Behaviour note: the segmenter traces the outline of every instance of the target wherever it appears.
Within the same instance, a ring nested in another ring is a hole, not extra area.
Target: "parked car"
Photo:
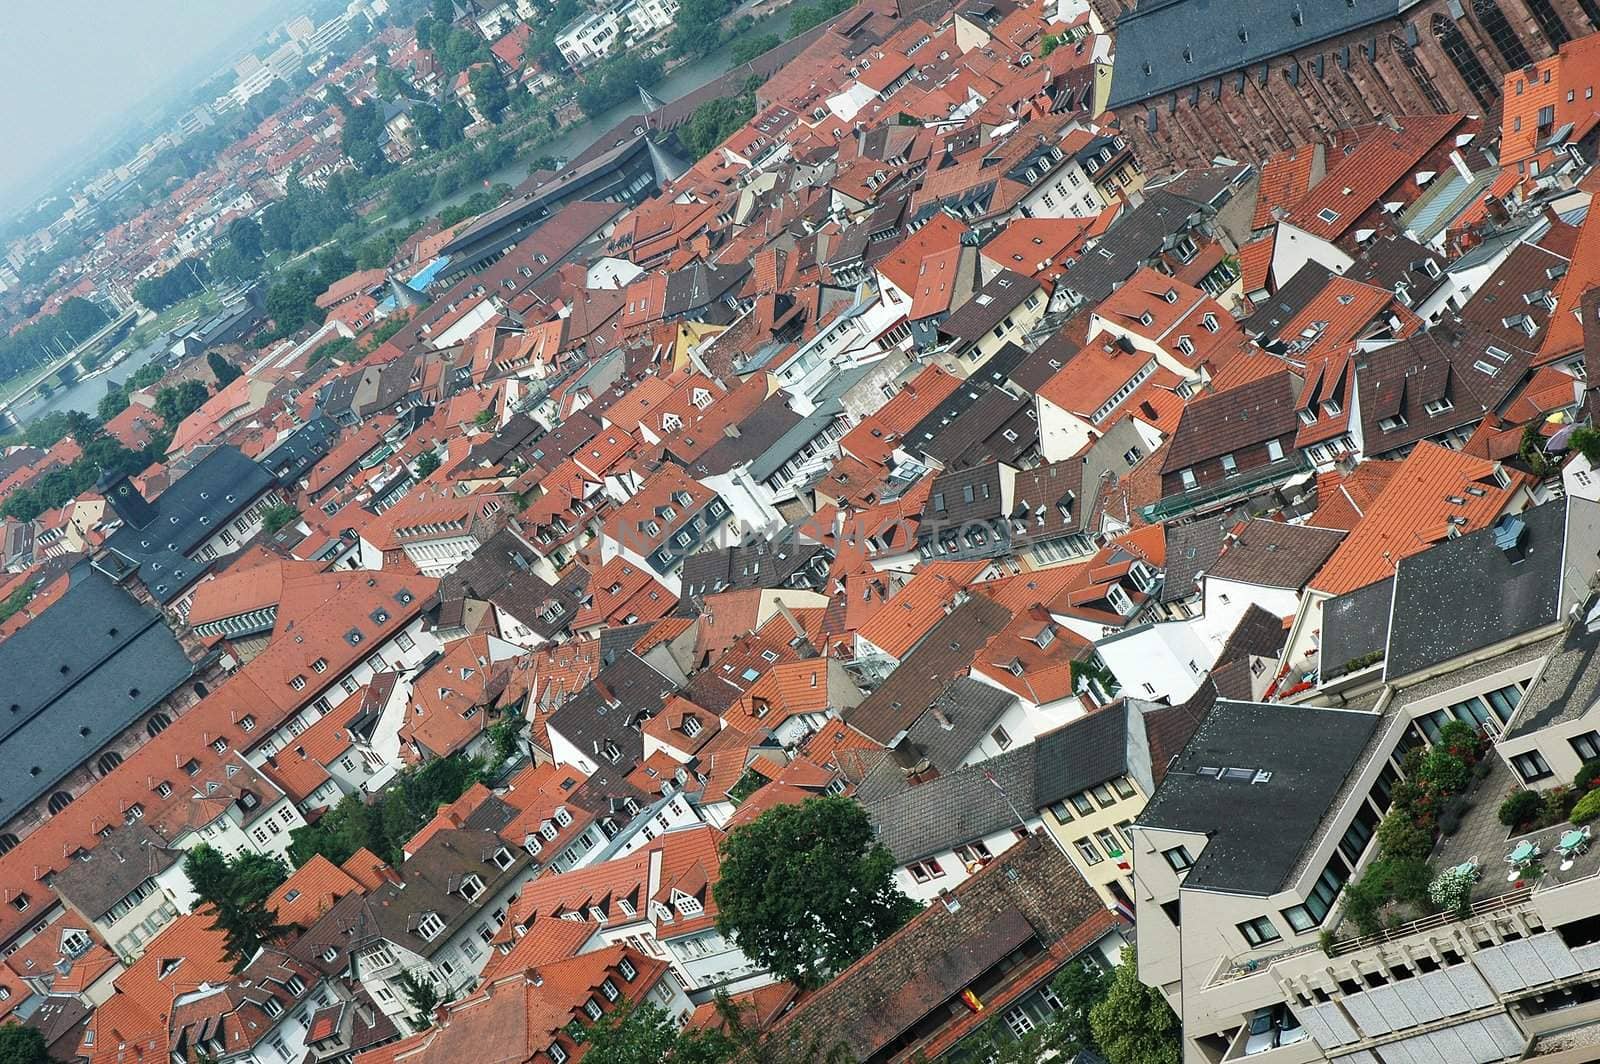
[[[1270,1006],[1258,1010],[1251,1016],[1248,1027],[1248,1035],[1243,1051],[1246,1056],[1260,1053],[1275,1048],[1278,1043],[1279,1030],[1274,1024],[1274,1011]]]
[[[1308,1033],[1286,1005],[1281,1005],[1276,1008],[1273,1022],[1278,1032],[1277,1045],[1282,1046],[1291,1045],[1304,1040],[1308,1037]]]

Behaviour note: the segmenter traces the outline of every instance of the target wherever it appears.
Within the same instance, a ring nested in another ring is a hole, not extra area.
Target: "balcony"
[[[1163,497],[1154,503],[1142,508],[1141,513],[1146,521],[1153,523],[1169,520],[1180,515],[1219,507],[1229,502],[1256,494],[1274,484],[1286,481],[1301,473],[1309,471],[1310,465],[1302,454],[1296,453],[1279,461],[1226,479],[1218,483]]]

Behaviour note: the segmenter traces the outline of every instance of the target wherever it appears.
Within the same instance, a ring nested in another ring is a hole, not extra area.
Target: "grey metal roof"
[[[1225,514],[1219,517],[1205,517],[1189,523],[1169,526],[1166,532],[1166,551],[1164,581],[1159,598],[1162,603],[1179,601],[1197,594],[1196,579],[1199,574],[1210,569],[1220,555],[1223,541],[1232,522],[1231,515]]]
[[[0,714],[0,821],[7,820],[46,792],[194,674],[194,667],[158,612],[143,605],[91,566],[82,564],[72,572],[68,589],[60,598],[0,646],[0,677],[4,677],[6,691],[0,697],[11,711]]]
[[[1600,531],[1600,504],[1574,497],[1537,506],[1486,528],[1442,543],[1402,560],[1397,573],[1385,671],[1386,678],[1397,679],[1560,620],[1564,598],[1572,598],[1573,588],[1564,588],[1564,561],[1573,558],[1576,593],[1583,593],[1593,572]],[[1520,524],[1521,531],[1510,549],[1501,549]]]
[[[140,578],[157,602],[169,604],[211,568],[212,562],[192,562],[187,555],[223,529],[273,485],[273,478],[266,469],[230,445],[216,448],[152,502],[153,518],[141,529],[127,524],[109,537],[105,545],[137,569]]]
[[[750,462],[749,475],[757,481],[764,481],[776,473],[808,443],[815,438],[837,417],[843,412],[843,404],[836,398],[831,398],[822,402],[808,415],[802,418],[785,431],[769,446]]]
[[[1233,71],[1265,62],[1271,58],[1396,17],[1420,0],[1348,0],[1344,3],[1286,2],[1282,0],[1141,0],[1136,9],[1118,20],[1116,27],[1117,50],[1108,107],[1118,109]]]
[[[1365,748],[1380,718],[1375,714],[1353,710],[1218,700],[1205,717],[1138,818],[1139,825],[1211,836],[1185,878],[1184,887],[1267,896],[1281,889],[1350,773],[1358,768]],[[1237,778],[1218,778],[1216,770],[1248,770]]]

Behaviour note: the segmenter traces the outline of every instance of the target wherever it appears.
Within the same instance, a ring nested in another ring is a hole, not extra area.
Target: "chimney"
[[[525,977],[531,985],[538,987],[543,985],[543,978],[538,968],[529,966],[525,971]]]

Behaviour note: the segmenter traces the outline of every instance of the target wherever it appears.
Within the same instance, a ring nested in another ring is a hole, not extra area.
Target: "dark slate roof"
[[[316,417],[289,435],[260,458],[260,463],[271,471],[281,485],[294,485],[303,477],[328,453],[339,430],[339,426],[329,418]]]
[[[521,846],[507,846],[492,831],[463,828],[446,828],[438,831],[398,868],[404,883],[386,883],[365,899],[371,903],[365,908],[371,922],[366,929],[423,957],[432,956],[514,879],[522,875],[532,860]],[[416,930],[428,912],[438,915],[446,927],[429,942]],[[476,874],[487,888],[471,903],[460,893],[459,887],[467,874]],[[503,847],[512,855],[512,862],[503,870],[494,862],[494,854]],[[351,941],[352,949],[365,943]]]
[[[1082,304],[1092,306],[1102,301],[1164,247],[1168,238],[1192,228],[1191,217],[1200,209],[1185,199],[1163,190],[1147,193],[1145,202],[1119,218],[1091,252],[1085,254],[1077,264],[1065,274],[1060,283]]]
[[[548,729],[558,733],[599,764],[607,760],[601,753],[607,741],[613,742],[621,753],[618,766],[628,766],[644,759],[644,745],[639,723],[661,710],[676,684],[629,650],[604,668],[580,693],[563,704],[548,720]]]
[[[968,677],[958,677],[950,682],[936,699],[931,712],[925,714],[912,725],[895,757],[883,759],[859,784],[855,793],[859,801],[870,802],[908,789],[905,769],[914,768],[925,760],[928,767],[942,774],[956,771],[967,757],[980,748],[1001,716],[1018,703],[1015,696],[1004,690]],[[991,741],[984,745],[988,753],[1000,753],[998,747]]]
[[[98,919],[146,880],[169,868],[182,857],[183,851],[169,847],[163,838],[142,822],[136,821],[130,825],[115,827],[108,837],[98,842],[83,860],[68,861],[51,879],[51,888],[69,903],[92,919]]]
[[[1320,263],[1307,261],[1293,276],[1251,314],[1240,321],[1240,326],[1247,334],[1257,338],[1264,345],[1278,338],[1278,333],[1322,291],[1333,276],[1332,271]]]
[[[1523,380],[1534,359],[1530,351],[1502,344],[1498,334],[1471,322],[1458,319],[1443,321],[1426,331],[1357,357],[1356,378],[1361,428],[1367,454],[1376,456],[1408,447],[1418,441],[1475,425],[1489,412],[1497,410]],[[1443,402],[1443,408],[1430,413],[1428,405]],[[1382,424],[1393,417],[1392,427],[1385,429]]]
[[[1246,522],[1241,530],[1228,541],[1206,575],[1211,577],[1265,587],[1298,590],[1306,585],[1346,536],[1343,530],[1290,524],[1280,521],[1258,518]]]
[[[1300,381],[1291,373],[1285,370],[1238,385],[1228,390],[1197,398],[1186,407],[1167,447],[1162,472],[1169,473],[1295,432],[1298,422],[1295,403]]]
[[[1493,526],[1444,542],[1402,560],[1396,576],[1385,672],[1386,678],[1400,678],[1561,619],[1563,560],[1567,545],[1568,501],[1558,500],[1501,519]],[[1575,499],[1583,521],[1595,522],[1600,506]],[[1590,559],[1581,579],[1592,575],[1594,551],[1578,552],[1574,544],[1573,557]],[[1502,542],[1515,537],[1516,549],[1502,550]],[[1593,531],[1579,528],[1578,534],[1593,540]]]
[[[663,315],[668,318],[689,314],[718,300],[741,283],[752,269],[747,261],[719,266],[709,266],[698,259],[688,266],[669,274],[664,295]]]
[[[986,283],[965,303],[938,325],[940,333],[965,343],[975,343],[1001,323],[1028,299],[1040,291],[1038,283],[1030,278],[1010,270],[1002,270]]]
[[[553,586],[531,571],[531,563],[538,555],[508,527],[495,534],[469,558],[442,579],[438,594],[439,602],[449,602],[470,597],[493,603],[546,639],[552,639],[564,631],[580,607],[580,594],[567,582]],[[546,615],[551,608],[556,611],[552,617]]]
[[[1376,714],[1350,710],[1219,700],[1206,716],[1137,820],[1141,826],[1210,835],[1185,879],[1184,887],[1266,896],[1281,889],[1352,771],[1359,767],[1363,753],[1379,719]],[[1217,770],[1246,769],[1243,778],[1217,778]]]
[[[724,430],[724,436],[702,454],[692,469],[694,476],[725,474],[739,465],[755,461],[801,423],[803,417],[791,408],[786,393],[775,393],[766,399],[737,425]]]
[[[1320,676],[1322,683],[1334,680],[1345,674],[1350,663],[1376,653],[1381,657],[1387,647],[1392,595],[1394,584],[1393,578],[1387,578],[1327,601],[1323,604],[1322,637],[1320,652]]]
[[[1011,612],[993,600],[981,595],[971,597],[937,622],[882,684],[846,716],[847,724],[886,745],[927,711],[950,678],[967,672],[980,648],[1011,620]]]
[[[1226,516],[1202,518],[1186,524],[1175,524],[1167,527],[1164,578],[1159,601],[1166,603],[1182,600],[1197,593],[1195,582],[1199,574],[1209,570],[1219,556],[1232,519]]]
[[[157,601],[165,605],[175,600],[211,567],[211,562],[193,562],[186,556],[222,529],[273,485],[273,477],[266,469],[230,445],[216,448],[148,505],[154,513],[143,529],[126,525],[108,537],[105,547],[127,561]]]
[[[1035,799],[1035,777],[1038,749],[1032,742],[985,761],[960,769],[865,805],[879,841],[887,847],[897,863],[903,865],[1001,831],[1017,823],[1017,810],[1035,811],[1040,807]]]
[[[1220,651],[1214,668],[1239,662],[1247,662],[1250,657],[1277,658],[1288,638],[1282,619],[1253,603],[1242,616]]]
[[[1117,51],[1108,108],[1119,109],[1231,72],[1400,15],[1420,0],[1352,0],[1348,3],[1314,3],[1288,4],[1273,0],[1140,0],[1136,9],[1118,19],[1116,26]]]
[[[11,710],[0,714],[0,822],[9,819],[111,741],[120,731],[153,708],[193,674],[194,668],[157,611],[143,605],[97,570],[84,563],[72,571],[68,590],[56,601],[0,645],[0,677],[5,678],[2,699]]]
[[[1069,796],[1130,772],[1130,717],[1136,710],[1123,702],[1104,708],[1038,737],[1034,743],[1038,750],[1035,797],[1041,807],[1063,800]]]
[[[690,604],[702,596],[731,590],[772,589],[803,587],[819,589],[825,580],[833,552],[822,544],[800,541],[798,528],[791,526],[781,530],[770,540],[758,538],[747,544],[692,554],[684,560],[681,578],[683,603]]]

